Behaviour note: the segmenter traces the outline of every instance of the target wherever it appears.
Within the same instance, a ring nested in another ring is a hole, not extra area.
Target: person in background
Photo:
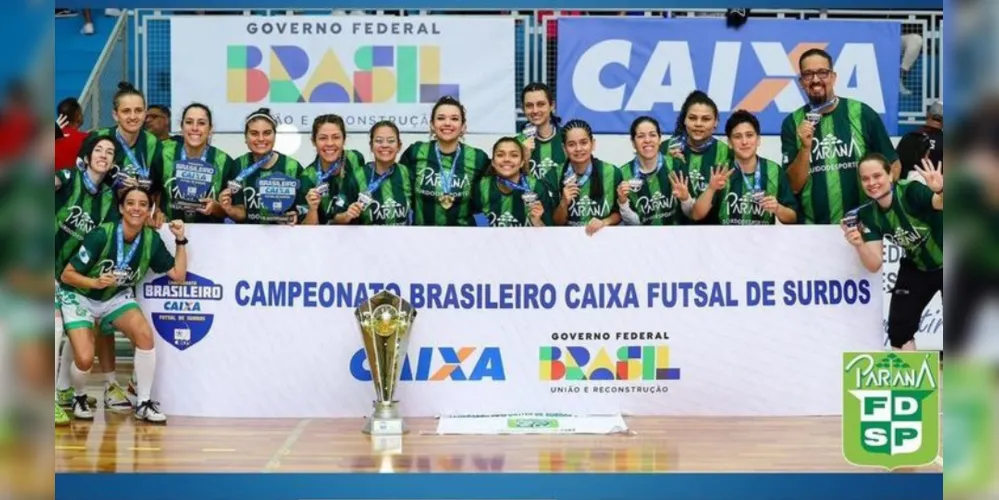
[[[57,107],[57,125],[61,135],[55,141],[55,170],[59,170],[77,167],[77,159],[88,133],[81,131],[84,120],[82,107],[76,98],[68,98],[61,101]]]
[[[557,173],[566,160],[565,151],[558,128],[560,121],[554,110],[554,96],[550,88],[543,83],[533,82],[524,87],[521,94],[521,99],[524,112],[529,122],[517,137],[525,147],[525,151],[529,158],[529,175],[543,183],[550,191],[549,196],[553,198],[560,189]]]
[[[617,188],[618,204],[623,222],[627,225],[650,225],[657,226],[681,224],[683,219],[680,204],[691,204],[695,201],[690,195],[683,173],[670,171],[666,166],[664,155],[658,150],[662,141],[660,125],[657,120],[649,116],[642,116],[633,121],[630,130],[631,141],[637,155],[632,161],[621,166],[622,181]]]
[[[407,166],[398,163],[397,158],[402,146],[400,134],[397,126],[391,121],[386,120],[376,123],[370,130],[370,146],[374,156],[373,163],[347,170],[342,190],[335,204],[341,211],[334,218],[334,224],[393,225],[408,225],[414,196],[412,181],[413,177]]]
[[[914,338],[919,327],[924,309],[934,296],[943,290],[943,227],[944,181],[941,164],[933,165],[926,158],[916,170],[924,177],[925,183],[904,180],[893,182],[889,160],[879,153],[869,153],[861,159],[858,171],[866,194],[872,200],[857,209],[841,223],[847,241],[856,248],[859,259],[866,269],[872,273],[880,272],[883,262],[883,240],[887,238],[904,249],[905,253],[900,262],[897,279],[893,289],[888,320],[888,338],[894,350],[916,350]]]
[[[347,135],[344,120],[339,116],[332,113],[315,117],[312,126],[311,140],[317,154],[315,159],[305,170],[305,174],[313,188],[305,195],[309,210],[304,221],[306,225],[328,225],[338,210],[334,203],[342,189],[344,181],[353,169],[365,166],[364,156],[359,151],[344,149]]]
[[[471,204],[472,190],[490,164],[489,156],[480,149],[461,142],[467,126],[466,110],[457,99],[446,95],[436,102],[431,113],[431,142],[417,142],[408,147],[402,155],[400,162],[408,167],[414,177],[413,185],[415,192],[413,224],[419,226],[474,226],[475,222]]]
[[[552,218],[553,203],[549,194],[549,188],[540,180],[529,173],[526,149],[520,138],[503,137],[494,144],[491,165],[485,176],[480,180],[473,194],[473,210],[485,216],[489,227],[541,227],[554,225]]]
[[[726,124],[725,131],[734,155],[734,168],[721,167],[714,171],[708,189],[697,199],[691,217],[695,220],[701,220],[714,210],[714,218],[720,225],[774,225],[778,219],[782,224],[794,224],[798,217],[796,212],[797,202],[791,190],[786,174],[778,163],[757,155],[760,144],[760,123],[754,115],[744,110],[738,110],[731,115]]]
[[[871,152],[883,154],[889,161],[893,180],[898,180],[901,168],[895,151],[882,119],[871,107],[861,101],[836,96],[834,91],[837,79],[831,56],[825,50],[814,48],[805,51],[799,59],[800,83],[808,99],[808,103],[787,116],[783,122],[781,136],[784,164],[794,192],[799,196],[803,221],[809,224],[836,224],[849,212],[860,206],[866,199],[856,174],[860,158]]]
[[[728,165],[731,161],[732,152],[728,144],[715,139],[714,135],[719,122],[718,106],[705,92],[697,90],[690,93],[686,99],[677,118],[673,135],[669,140],[663,142],[660,149],[665,159],[665,165],[668,171],[683,173],[688,183],[689,195],[696,199],[708,189],[708,183],[717,165]],[[698,222],[702,224],[714,224],[717,220],[707,217]],[[693,209],[693,204],[687,203],[682,209]],[[684,211],[684,215],[690,218],[690,213]]]
[[[616,189],[623,182],[620,170],[615,166],[595,158],[593,154],[596,144],[590,125],[582,120],[572,120],[566,124],[562,130],[562,138],[568,160],[559,173],[562,189],[553,217],[555,225],[585,226],[586,233],[591,236],[604,227],[618,225],[621,221]]]
[[[181,141],[169,140],[162,143],[161,158],[153,164],[157,167],[151,174],[157,191],[161,193],[158,212],[166,220],[182,220],[187,223],[211,223],[224,221],[226,214],[217,200],[220,194],[237,175],[234,161],[228,154],[210,144],[213,128],[212,112],[205,104],[193,103],[184,108],[181,121]]]
[[[219,201],[228,217],[238,223],[295,225],[303,221],[308,211],[306,193],[313,187],[299,162],[292,158],[274,150],[277,123],[267,108],[259,108],[246,118],[244,133],[249,152],[235,160],[237,175],[220,194]]]
[[[922,177],[915,168],[921,164],[923,158],[929,158],[933,164],[942,163],[944,139],[943,128],[943,103],[938,101],[930,106],[927,113],[925,125],[918,130],[908,133],[902,137],[895,149],[900,162],[901,168],[900,178],[921,181]]]
[[[170,136],[172,116],[170,109],[164,105],[157,104],[149,106],[145,116],[144,128],[155,136],[158,140],[166,142],[172,139],[183,140],[182,135]]]

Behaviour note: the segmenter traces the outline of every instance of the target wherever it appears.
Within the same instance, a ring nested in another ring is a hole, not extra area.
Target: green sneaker
[[[74,388],[67,388],[69,389],[57,390],[56,393],[56,401],[58,406],[67,409],[71,409],[73,405],[75,393]],[[88,395],[88,402],[90,406],[96,406],[97,402],[96,398]]]
[[[56,404],[55,409],[54,417],[56,426],[64,426],[70,424],[70,418],[63,408]]]

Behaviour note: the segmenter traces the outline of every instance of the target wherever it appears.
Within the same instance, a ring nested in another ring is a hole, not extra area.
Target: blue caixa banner
[[[697,89],[707,92],[717,104],[721,115],[718,130],[720,135],[730,112],[743,108],[757,114],[765,135],[779,135],[782,119],[806,102],[797,77],[799,56],[811,47],[823,48],[832,56],[837,77],[836,94],[864,101],[881,115],[891,136],[897,134],[901,27],[897,22],[752,19],[740,29],[730,29],[720,19],[567,18],[558,20],[557,111],[567,119],[585,119],[597,133],[628,133],[631,122],[641,115],[652,115],[660,121],[665,134],[671,134],[686,95]]]

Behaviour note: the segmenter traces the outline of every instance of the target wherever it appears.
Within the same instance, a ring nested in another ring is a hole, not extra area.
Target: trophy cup
[[[411,329],[417,312],[408,301],[386,291],[382,291],[361,304],[355,311],[376,392],[373,415],[368,418],[363,431],[374,436],[388,436],[404,434],[406,430],[398,410],[398,402],[393,399],[407,352]]]

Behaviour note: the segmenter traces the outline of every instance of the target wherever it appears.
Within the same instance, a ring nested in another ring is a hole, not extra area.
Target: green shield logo
[[[939,352],[865,352],[843,353],[843,455],[849,463],[860,466],[881,467],[890,471],[902,467],[916,467],[932,464],[938,455],[940,438],[939,375]]]

